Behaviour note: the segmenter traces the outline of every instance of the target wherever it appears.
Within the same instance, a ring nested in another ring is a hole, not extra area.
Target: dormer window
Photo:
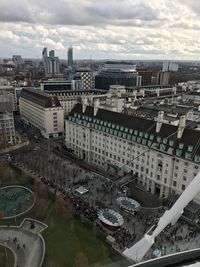
[[[170,139],[169,144],[172,148],[174,146],[174,142],[175,141],[171,140]]]
[[[177,149],[176,152],[176,156],[181,157],[182,151],[183,150]]]
[[[179,149],[183,149],[183,145],[184,147],[183,143],[179,143]]]
[[[153,140],[154,139],[154,135],[152,133],[150,136],[150,140]]]
[[[196,163],[200,163],[200,155],[195,155],[195,161]]]
[[[192,144],[191,146],[190,144],[188,147],[188,152],[192,152],[193,148]]]
[[[161,137],[159,135],[157,138],[157,142],[160,142],[161,141]]]
[[[142,137],[143,137],[143,132],[139,132],[139,136]]]
[[[191,159],[191,153],[186,152],[185,155],[185,159]]]
[[[167,144],[167,138],[164,138],[163,141],[164,144]]]
[[[161,144],[160,146],[160,150],[165,151],[166,147],[164,144]]]
[[[132,128],[131,130],[130,128],[129,133],[132,134],[133,132]]]

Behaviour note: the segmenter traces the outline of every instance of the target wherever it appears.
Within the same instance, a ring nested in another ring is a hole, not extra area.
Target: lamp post
[[[16,222],[16,209],[13,209],[14,213],[14,214],[15,224]]]
[[[5,249],[6,261],[8,259],[7,250],[7,241],[5,239]]]

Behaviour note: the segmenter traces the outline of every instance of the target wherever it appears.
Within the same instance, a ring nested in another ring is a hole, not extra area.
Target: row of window
[[[152,145],[152,141],[158,142],[160,150],[165,151],[167,147],[167,143],[170,147],[174,147],[174,140],[168,140],[167,138],[163,138],[163,140],[160,136],[156,136],[156,140],[154,134],[151,134],[136,130],[108,122],[76,113],[75,112],[74,117],[69,116],[69,120],[71,120],[74,122],[85,125],[86,126],[88,122],[90,122],[90,126],[97,130],[99,130],[107,133],[113,135],[139,143],[150,146]],[[177,156],[182,156],[178,154],[180,154],[182,149],[183,149],[184,145],[183,143],[179,143],[179,148],[176,152]],[[188,152],[192,152],[193,151],[193,147],[192,145],[188,145],[187,150]],[[185,158],[187,159],[191,159],[191,155],[190,153],[185,153]]]

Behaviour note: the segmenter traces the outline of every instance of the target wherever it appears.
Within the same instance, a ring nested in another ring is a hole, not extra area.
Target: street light
[[[14,214],[15,224],[16,222],[16,209],[13,209],[14,213]]]
[[[6,261],[8,259],[7,250],[7,241],[5,239],[5,249]]]

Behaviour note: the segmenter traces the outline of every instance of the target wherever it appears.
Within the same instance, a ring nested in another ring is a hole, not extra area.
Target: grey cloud
[[[157,19],[157,15],[155,10],[148,6],[142,3],[140,4],[131,4],[125,1],[118,2],[114,1],[110,1],[112,2],[102,3],[95,3],[86,8],[86,10],[90,13],[106,19],[129,20],[133,19],[148,20],[152,20]]]
[[[90,25],[113,24],[120,24],[121,22],[127,24],[138,24],[138,22],[134,22],[134,20],[149,21],[157,19],[157,13],[153,8],[141,2],[140,4],[134,4],[127,0],[120,1],[116,0],[111,0],[96,2],[89,0],[84,0],[80,1],[76,0],[56,0],[58,1],[50,0],[17,0],[19,1],[13,0],[8,1],[6,0],[0,0],[0,21],[9,22],[19,21],[23,22],[36,23],[59,24],[68,25]]]

